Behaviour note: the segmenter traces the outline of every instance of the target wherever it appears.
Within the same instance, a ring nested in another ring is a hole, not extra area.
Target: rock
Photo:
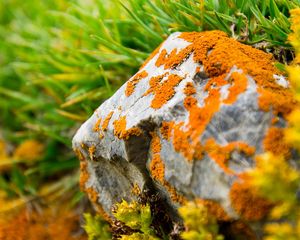
[[[222,221],[241,219],[248,220],[261,220],[266,214],[270,206],[265,200],[256,196],[242,180],[243,173],[253,167],[255,156],[267,150],[276,153],[290,153],[289,147],[281,143],[282,131],[286,124],[284,119],[293,108],[294,103],[288,82],[276,68],[271,55],[238,42],[219,31],[174,33],[154,51],[137,73],[124,84],[111,98],[104,102],[80,128],[73,139],[73,148],[81,160],[81,173],[80,184],[99,210],[111,217],[111,206],[123,199],[129,201],[136,200],[141,192],[150,192],[159,195],[165,204],[164,208],[172,221],[178,221],[176,207],[188,200],[202,201]]]

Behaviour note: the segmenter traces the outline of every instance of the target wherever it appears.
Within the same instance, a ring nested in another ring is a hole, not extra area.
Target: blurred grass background
[[[9,203],[0,205],[1,213],[38,198],[44,197],[54,200],[67,196],[73,206],[83,197],[78,188],[78,162],[71,148],[71,139],[82,122],[87,119],[102,102],[114,93],[138,68],[147,56],[171,33],[177,31],[199,31],[215,29],[223,30],[235,39],[274,54],[280,68],[293,59],[293,49],[286,40],[290,32],[289,11],[300,6],[300,0],[163,0],[128,0],[124,1],[112,0],[44,0],[2,0],[0,4],[0,176],[0,198]]]

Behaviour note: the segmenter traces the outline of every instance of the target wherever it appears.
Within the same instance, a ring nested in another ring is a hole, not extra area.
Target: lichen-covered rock
[[[220,31],[206,32],[174,33],[154,51],[137,73],[109,99],[98,108],[90,119],[83,124],[73,139],[73,146],[81,160],[81,186],[96,204],[99,210],[111,216],[111,206],[123,199],[129,201],[137,199],[137,192],[146,190],[159,194],[166,202],[166,210],[172,219],[177,219],[176,207],[188,200],[202,201],[219,220],[240,219],[253,221],[263,219],[271,205],[256,195],[243,181],[243,173],[253,167],[255,156],[266,150],[289,155],[290,151],[289,147],[281,141],[283,134],[282,130],[285,126],[285,118],[295,105],[288,82],[276,68],[271,55],[242,44],[230,38]]]

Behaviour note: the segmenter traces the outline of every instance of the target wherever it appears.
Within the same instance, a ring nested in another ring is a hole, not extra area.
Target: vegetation
[[[110,240],[111,238],[112,237],[110,232],[108,223],[101,218],[103,217],[97,216],[99,215],[93,216],[89,213],[85,213],[87,214],[84,214],[85,221],[85,225],[83,226],[88,235],[88,240]]]
[[[182,232],[181,235],[182,239],[187,240],[197,239],[198,240],[204,240],[208,239],[215,240],[224,240],[223,236],[218,234],[218,226],[217,222],[215,218],[209,214],[208,210],[205,206],[200,204],[196,205],[195,203],[189,203],[179,208],[179,212],[184,222],[186,231]]]
[[[82,196],[77,187],[79,164],[71,149],[71,139],[79,125],[90,116],[96,107],[107,98],[136,71],[147,56],[171,33],[177,31],[199,31],[215,29],[222,30],[242,42],[273,53],[281,68],[295,57],[293,48],[297,49],[293,66],[287,68],[294,87],[296,98],[300,101],[299,57],[300,47],[299,14],[297,10],[293,10],[293,25],[290,29],[289,13],[292,9],[300,7],[300,0],[152,0],[128,0],[124,1],[112,0],[72,0],[68,1],[50,0],[45,1],[31,0],[3,0],[0,5],[0,140],[0,203],[0,214],[40,198],[49,198],[53,201],[67,195],[69,202],[75,206]],[[253,179],[261,180],[252,183],[266,196],[272,196],[271,200],[280,203],[271,214],[272,219],[277,220],[288,215],[291,221],[271,224],[265,229],[270,235],[270,239],[294,239],[289,235],[279,236],[278,230],[280,226],[280,233],[299,234],[300,219],[297,215],[299,205],[293,192],[298,186],[299,172],[291,169],[281,156],[273,156],[269,154],[260,158],[258,167],[253,173]],[[294,111],[290,117],[290,126],[285,138],[300,150],[300,109]],[[87,225],[93,227],[85,229],[90,233],[103,227],[86,215]],[[146,231],[148,225],[141,224],[137,234],[147,234],[154,238],[153,234]],[[190,228],[201,235],[203,230]],[[278,184],[274,189],[273,178]],[[275,168],[270,169],[270,161]],[[213,235],[218,233],[213,229]]]

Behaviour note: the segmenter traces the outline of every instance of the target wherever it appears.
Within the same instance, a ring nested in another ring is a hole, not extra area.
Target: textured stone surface
[[[255,205],[256,199],[242,184],[241,174],[254,166],[254,157],[265,150],[274,151],[290,151],[279,142],[285,122],[284,118],[290,111],[293,105],[289,88],[289,84],[273,65],[272,56],[237,42],[218,31],[198,33],[174,33],[152,54],[139,71],[110,98],[99,107],[90,118],[80,127],[73,140],[73,147],[81,160],[81,186],[95,203],[99,210],[110,214],[113,204],[124,199],[128,201],[135,200],[139,191],[147,190],[159,194],[164,199],[171,217],[176,218],[176,207],[188,200],[204,201],[221,220],[244,218],[248,220],[257,220],[263,217],[268,205],[261,199],[257,199],[257,206],[249,206],[248,200]],[[251,207],[255,207],[257,213],[251,215]],[[245,194],[245,198],[239,199],[241,193]]]

